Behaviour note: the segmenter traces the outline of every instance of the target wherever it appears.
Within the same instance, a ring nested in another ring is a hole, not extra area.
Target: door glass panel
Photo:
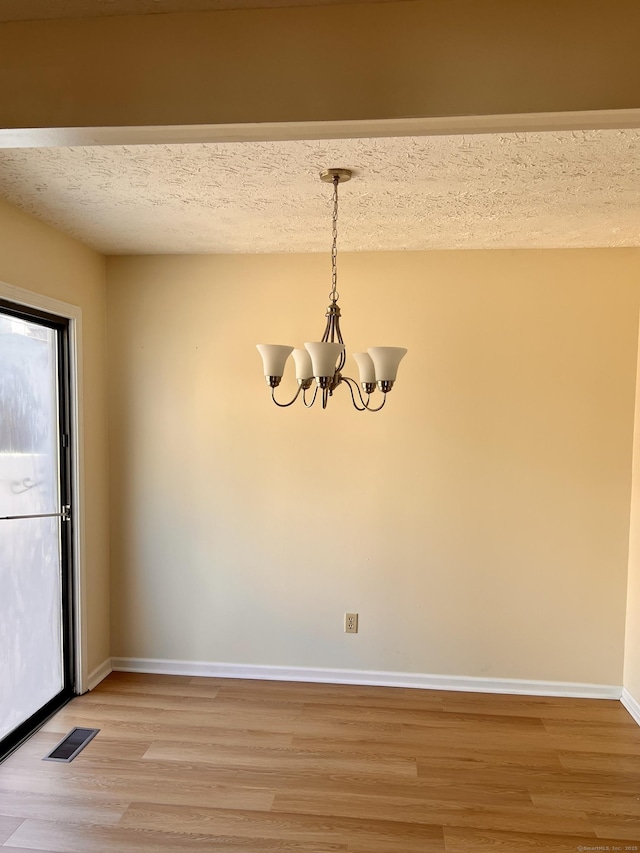
[[[0,520],[0,738],[12,731],[62,690],[64,681],[63,666],[60,518]],[[57,331],[39,324],[0,313],[0,518],[60,512],[59,486],[60,472],[58,445]]]
[[[63,689],[59,536],[59,518],[36,518],[3,523],[0,527],[0,598],[1,604],[0,635],[0,737],[4,736],[30,717]]]

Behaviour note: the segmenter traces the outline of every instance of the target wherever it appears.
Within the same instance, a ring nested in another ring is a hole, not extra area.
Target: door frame
[[[76,694],[85,693],[89,688],[87,620],[86,615],[86,598],[85,520],[84,503],[84,458],[82,350],[82,309],[78,306],[68,303],[0,281],[0,298],[19,306],[44,311],[69,321],[68,337],[69,349],[69,417],[71,429],[71,513],[74,520],[71,541],[71,555],[73,586],[73,655],[74,659],[73,688]]]

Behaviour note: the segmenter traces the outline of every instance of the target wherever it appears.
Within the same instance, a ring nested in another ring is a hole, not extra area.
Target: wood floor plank
[[[183,686],[189,686],[195,681],[202,681],[202,683],[211,683],[212,679],[207,678],[197,679],[188,675],[184,676],[146,673],[140,673],[113,671],[108,677],[99,684],[109,686],[113,683],[125,682],[129,684],[144,685],[166,685],[173,689],[179,689]],[[216,679],[216,682],[225,683],[226,679]]]
[[[345,737],[351,739],[384,739],[393,738],[399,742],[402,737],[402,725],[398,722],[386,722],[358,719],[344,719],[340,717],[316,717],[309,715],[301,715],[291,722],[291,730],[294,735],[300,737]]]
[[[366,737],[357,738],[347,737],[321,737],[309,736],[292,738],[292,747],[303,752],[320,753],[327,752],[338,755],[342,753],[357,754],[382,757],[414,760],[419,756],[420,752],[416,745],[403,742],[399,736],[379,736],[373,739],[370,735]]]
[[[629,755],[618,751],[611,753],[604,749],[600,751],[576,751],[570,752],[558,751],[558,757],[561,765],[568,770],[584,770],[614,774],[619,773],[640,774],[640,759],[636,754]]]
[[[448,711],[423,711],[419,722],[402,724],[402,732],[407,739],[416,739],[433,734],[433,729],[445,729],[451,732],[480,731],[484,733],[493,732],[500,734],[511,734],[516,735],[525,733],[540,734],[544,735],[548,731],[540,717],[532,716],[497,714],[488,714],[456,713]]]
[[[236,768],[250,767],[255,768],[265,767],[282,770],[316,770],[321,772],[330,769],[338,772],[398,776],[415,778],[417,774],[415,761],[410,758],[359,753],[307,750],[293,748],[239,747],[217,745],[163,742],[151,745],[145,754],[145,758],[168,761],[201,762]]]
[[[102,720],[125,720],[135,715],[139,721],[145,721],[152,722],[158,719],[163,713],[170,713],[160,708],[142,708],[134,709],[126,704],[126,696],[123,694],[121,702],[114,704],[108,704],[96,702],[82,702],[83,697],[78,697],[62,709],[59,713],[69,727],[74,726],[99,727]]]
[[[415,825],[426,824],[432,826],[464,826],[482,829],[524,830],[535,831],[543,826],[550,831],[578,833],[593,831],[585,813],[575,811],[567,814],[560,808],[548,808],[538,807],[533,804],[516,804],[484,805],[463,800],[454,802],[439,800],[435,791],[434,798],[420,801],[406,798],[398,798],[334,795],[326,795],[320,799],[316,796],[290,793],[276,795],[273,806],[273,812],[313,814],[326,817],[349,816],[367,820],[375,815],[381,820],[392,821],[396,820]]]
[[[446,765],[447,759],[454,762],[457,756],[467,760],[468,755],[473,755],[478,761],[483,759],[488,763],[493,757],[496,762],[525,760],[527,755],[531,756],[531,761],[546,767],[551,766],[559,769],[560,765],[555,752],[541,748],[519,749],[519,742],[509,739],[507,749],[503,746],[487,749],[479,750],[480,743],[487,742],[475,736],[469,738],[469,744],[452,737],[441,738],[436,735],[431,739],[414,742],[403,739],[384,738],[354,740],[345,738],[294,737],[292,743],[293,748],[310,752],[319,752],[326,751],[336,755],[343,753],[374,757],[416,760],[418,765],[427,766],[432,759],[441,757]]]
[[[531,803],[531,797],[522,777],[519,785],[501,784],[495,780],[489,785],[482,779],[468,779],[455,772],[442,772],[427,779],[399,778],[391,779],[385,776],[307,772],[285,773],[279,771],[251,770],[239,772],[234,784],[239,785],[247,784],[277,787],[278,794],[290,793],[312,795],[322,800],[327,796],[365,796],[374,804],[381,798],[394,798],[409,799],[419,803],[437,798],[446,801],[473,804]]]
[[[88,694],[96,697],[128,695],[132,694],[154,696],[152,695],[171,696],[185,698],[214,699],[219,693],[219,685],[208,684],[208,679],[190,680],[188,684],[182,683],[175,685],[171,682],[156,683],[148,680],[144,682],[127,680],[114,680],[112,675],[107,682],[103,682]]]
[[[545,732],[541,728],[539,732],[527,731],[518,733],[491,731],[485,731],[480,727],[475,731],[471,730],[437,731],[432,730],[426,731],[420,740],[420,749],[437,748],[450,745],[452,749],[466,749],[470,752],[476,749],[501,751],[506,754],[513,750],[527,750],[534,751],[549,749],[558,752],[599,752],[609,754],[633,755],[640,756],[640,742],[636,742],[634,737],[626,738],[619,736],[607,738],[586,735],[582,736],[574,732]]]
[[[184,716],[184,724],[176,724],[137,722],[134,715],[127,721],[120,720],[101,722],[100,729],[100,738],[114,740],[123,743],[123,749],[127,749],[124,743],[134,741],[139,743],[146,742],[147,746],[153,741],[178,741],[186,739],[193,743],[216,743],[222,741],[226,743],[242,742],[276,746],[291,745],[292,739],[292,722],[266,720],[261,727],[259,721],[246,721],[247,727],[243,728],[239,719],[234,722],[214,717],[205,724],[190,725],[191,717],[187,712]],[[44,726],[41,732],[55,732],[59,740],[69,729],[65,719],[60,720],[56,717]]]
[[[100,731],[101,744],[106,750],[106,741],[118,740],[124,756],[132,758],[143,756],[152,744],[187,742],[195,748],[199,745],[206,746],[236,747],[249,749],[261,747],[275,749],[284,749],[292,746],[293,737],[290,733],[257,729],[230,729],[219,726],[210,727],[172,726],[156,725],[144,732],[147,741],[141,741],[134,730],[128,738],[122,738],[122,729],[113,724],[106,724]],[[96,757],[103,753],[96,751],[90,757]]]
[[[577,835],[528,832],[528,833],[473,829],[457,827],[444,827],[446,853],[468,853],[473,850],[479,853],[537,853],[575,853],[582,850],[597,850],[603,843],[593,835]],[[624,842],[605,842],[611,851]]]
[[[386,707],[416,709],[441,708],[444,700],[438,691],[419,690],[408,688],[396,688],[369,686],[267,681],[230,680],[221,685],[220,698],[251,698],[258,694],[266,700],[271,699],[301,701],[317,704],[331,704],[338,703],[353,707]]]
[[[113,799],[109,800],[98,797],[89,798],[78,793],[74,796],[68,790],[63,794],[49,790],[45,793],[3,790],[0,794],[0,815],[22,819],[31,818],[79,823],[116,824],[129,806],[131,800]]]
[[[503,747],[490,749],[465,746],[454,746],[435,742],[428,746],[421,744],[418,759],[418,776],[428,775],[434,762],[440,764],[449,760],[452,766],[492,768],[502,767],[509,768],[519,768],[526,767],[544,769],[549,771],[561,769],[562,765],[556,751],[547,746],[543,748],[521,748],[516,744],[512,744],[507,748]]]
[[[27,816],[49,819],[46,810],[31,809],[31,801],[41,798],[46,807],[51,800],[54,809],[50,819],[63,812],[67,799],[71,807],[76,800],[86,803],[89,817],[99,812],[98,805],[113,802],[127,805],[133,801],[144,799],[155,804],[247,809],[269,811],[275,795],[273,788],[262,788],[229,779],[220,779],[215,770],[211,773],[176,772],[175,766],[164,768],[165,773],[117,772],[112,769],[105,772],[85,772],[62,776],[51,771],[13,773],[10,780],[0,779],[0,809],[9,814],[18,813]],[[56,794],[64,786],[64,794],[59,809]],[[11,796],[17,804],[10,808],[4,804]],[[108,821],[96,819],[99,824]]]
[[[254,703],[254,708],[234,703],[230,706],[216,700],[211,709],[206,712],[201,712],[185,710],[164,710],[153,720],[165,725],[212,727],[216,726],[231,729],[267,731],[290,733],[292,723],[299,718],[302,712],[302,705],[298,708],[285,708],[264,706]]]
[[[18,847],[3,845],[2,849],[2,853],[24,853],[25,847]],[[50,848],[45,849],[41,848],[37,848],[29,847],[28,849],[33,853],[57,853]]]
[[[640,818],[636,815],[616,815],[597,813],[590,813],[588,816],[594,827],[596,835],[599,839],[613,837],[625,840],[627,846],[635,845],[640,852]],[[602,841],[597,842],[602,845]]]
[[[0,813],[0,844],[2,844],[15,832],[22,822],[24,818],[7,815]]]
[[[78,702],[74,706],[74,712],[85,710],[89,712],[104,705],[109,706],[122,706],[123,701],[128,708],[146,708],[160,710],[196,710],[206,713],[210,710],[216,697],[207,695],[203,696],[166,694],[166,692],[152,692],[148,693],[134,692],[108,692],[103,690],[95,693],[90,693],[78,698]],[[192,688],[190,694],[195,692]]]
[[[601,786],[593,784],[589,786],[583,785],[565,785],[535,786],[530,787],[531,797],[535,804],[545,807],[594,812],[598,812],[603,815],[635,817],[638,822],[638,829],[640,832],[640,787],[628,787],[624,790],[617,786],[617,790],[603,790]]]
[[[640,726],[622,726],[606,722],[568,721],[545,720],[543,724],[546,731],[552,736],[571,739],[581,742],[603,742],[604,751],[609,751],[609,747],[619,743],[628,748],[632,746],[635,755],[635,748],[640,747]]]
[[[544,720],[609,721],[619,725],[637,726],[637,724],[618,700],[598,699],[571,699],[550,697],[517,696],[506,694],[453,693],[443,701],[444,710],[459,713],[477,714],[488,713],[495,715],[518,715],[539,717]]]
[[[391,705],[352,706],[333,702],[334,703],[306,703],[301,712],[300,719],[323,719],[348,721],[348,720],[397,724],[415,723],[419,724],[423,722],[428,709],[424,709],[413,707],[401,707],[395,708]]]
[[[131,805],[123,817],[121,825],[179,831],[183,833],[209,834],[215,837],[224,836],[258,840],[267,839],[281,839],[306,843],[345,842],[349,850],[353,844],[368,844],[373,851],[380,844],[402,844],[407,852],[431,850],[444,852],[443,827],[376,819],[371,817],[364,821],[348,816],[325,816],[297,813],[272,812],[268,814],[257,812],[228,811],[212,809],[180,809],[151,807],[143,803]]]
[[[11,845],[10,850],[29,850],[41,853],[182,853],[194,851],[202,853],[269,853],[276,850],[285,853],[347,853],[347,844],[319,841],[309,842],[274,838],[258,838],[259,848],[254,837],[217,837],[211,834],[184,833],[137,827],[92,827],[26,819],[10,838]]]

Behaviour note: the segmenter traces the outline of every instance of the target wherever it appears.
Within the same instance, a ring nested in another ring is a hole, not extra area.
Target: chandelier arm
[[[310,403],[307,402],[306,397],[306,389],[303,389],[302,395],[303,403],[306,408],[310,408],[314,405],[317,395],[318,391],[318,387],[316,384],[314,391],[313,397]]]
[[[333,319],[331,315],[327,312],[327,320],[325,328],[323,335],[321,339],[322,342],[333,342],[332,336],[333,328]]]
[[[381,410],[384,406],[386,402],[387,395],[385,392],[384,394],[382,402],[379,406],[375,407],[369,405],[371,397],[368,393],[365,401],[357,381],[349,377],[343,376],[340,378],[347,383],[352,395],[354,405],[359,411],[363,411],[366,409],[367,411],[376,412]],[[358,393],[363,408],[359,409],[356,403],[352,388],[352,384]]]
[[[295,395],[291,401],[287,403],[281,403],[276,400],[275,395],[275,388],[271,388],[271,394],[273,402],[279,407],[283,408],[288,407],[294,404],[298,398],[302,390],[302,386],[299,386],[297,391]]]
[[[336,313],[334,324],[338,342],[344,345],[344,341],[342,335],[340,327],[340,315]],[[336,368],[336,372],[341,372],[345,366],[346,360],[346,348],[341,352]]]
[[[368,411],[375,412],[380,411],[384,406],[386,402],[387,396],[386,391],[383,395],[383,399],[381,404],[377,407],[373,407],[369,406],[370,395],[367,396],[367,400],[365,406]]]
[[[348,377],[343,376],[342,379],[347,385],[349,389],[354,407],[358,411],[365,411],[367,407],[363,398],[359,387],[357,383],[352,379]],[[360,407],[356,401],[354,391],[354,387],[357,392],[360,399],[361,406]]]

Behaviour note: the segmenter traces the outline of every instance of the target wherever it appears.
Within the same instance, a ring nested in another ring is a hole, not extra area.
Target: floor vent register
[[[68,763],[72,761],[97,734],[101,730],[80,727],[76,727],[69,732],[43,760]]]

